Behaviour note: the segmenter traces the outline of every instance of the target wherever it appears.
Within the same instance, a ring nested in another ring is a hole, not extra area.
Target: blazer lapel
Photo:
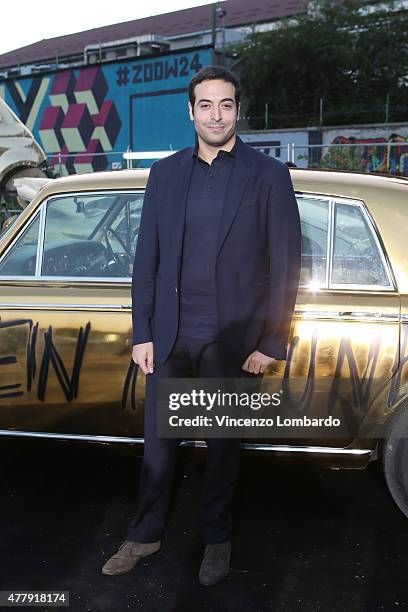
[[[239,207],[248,181],[250,176],[250,169],[251,161],[246,149],[248,147],[237,137],[238,144],[237,146],[236,155],[230,177],[222,213],[218,236],[217,257],[218,255]]]
[[[176,253],[178,278],[180,274],[181,259],[185,222],[186,205],[193,167],[193,154],[194,148],[192,147],[186,150],[185,154],[178,160],[183,171],[174,173],[174,183],[172,196],[173,200],[172,215],[172,226],[173,244],[175,245]]]

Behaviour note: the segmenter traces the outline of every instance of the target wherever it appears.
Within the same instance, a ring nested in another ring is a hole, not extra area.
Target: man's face
[[[205,143],[211,146],[220,147],[230,140],[236,130],[236,124],[238,116],[238,110],[235,100],[235,88],[233,84],[220,79],[209,80],[205,81],[195,86],[195,99],[194,110],[189,101],[189,110],[190,118],[194,123],[197,134]]]

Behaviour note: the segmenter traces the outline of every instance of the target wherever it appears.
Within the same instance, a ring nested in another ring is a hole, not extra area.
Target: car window
[[[76,277],[102,277],[106,278],[131,277],[143,199],[143,193],[118,193],[80,194],[51,198],[47,204],[43,256],[41,270],[41,276]]]
[[[5,276],[34,276],[36,268],[37,250],[39,231],[39,224],[40,216],[38,213],[35,218],[23,232],[5,256],[0,263],[0,275]]]
[[[303,196],[297,196],[301,225],[302,238],[301,255],[301,269],[300,284],[308,286],[312,285],[323,286],[327,286],[327,257],[329,206],[329,199],[320,198],[314,198]]]
[[[373,232],[360,206],[351,204],[336,203],[334,217],[334,233],[333,256],[331,279],[332,284],[388,286],[389,282],[378,244],[374,237]]]

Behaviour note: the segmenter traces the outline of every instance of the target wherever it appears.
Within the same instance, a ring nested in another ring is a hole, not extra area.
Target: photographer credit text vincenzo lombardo
[[[212,393],[194,389],[189,392],[169,394],[169,407],[170,411],[176,411],[183,407],[196,407],[211,411],[216,408],[233,407],[249,408],[255,411],[268,407],[280,407],[282,403],[281,391],[277,393],[234,393],[218,391]],[[284,417],[278,414],[273,417],[262,418],[258,417],[233,417],[223,414],[214,414],[215,426],[222,427],[315,427],[340,427],[340,419],[329,416],[325,418],[310,418],[305,415],[300,417]],[[191,417],[181,417],[177,415],[171,415],[168,420],[171,427],[208,427],[213,425],[213,417],[205,415],[195,415]]]

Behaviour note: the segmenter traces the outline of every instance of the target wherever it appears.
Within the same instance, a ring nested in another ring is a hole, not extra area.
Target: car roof
[[[348,195],[352,197],[361,197],[356,192],[361,190],[361,194],[365,189],[389,188],[406,191],[408,184],[408,179],[372,174],[341,171],[290,168],[292,179],[295,189],[302,189],[306,191],[318,191],[323,194],[328,193],[342,195]],[[109,171],[72,175],[50,181],[41,191],[41,197],[47,196],[53,193],[81,191],[92,191],[102,189],[124,189],[145,188],[150,169],[134,169],[130,170]]]
[[[146,184],[149,173],[149,169],[136,169],[132,170],[124,170],[77,174],[71,175],[52,180],[44,186],[41,192],[41,198],[50,195],[54,193],[82,191],[93,191],[101,189],[125,189],[144,188]]]
[[[392,189],[407,194],[408,181],[404,178],[373,174],[330,170],[300,169],[291,169],[291,176],[296,190],[302,189],[341,196],[347,196],[364,199],[363,195],[367,190],[386,189]]]

